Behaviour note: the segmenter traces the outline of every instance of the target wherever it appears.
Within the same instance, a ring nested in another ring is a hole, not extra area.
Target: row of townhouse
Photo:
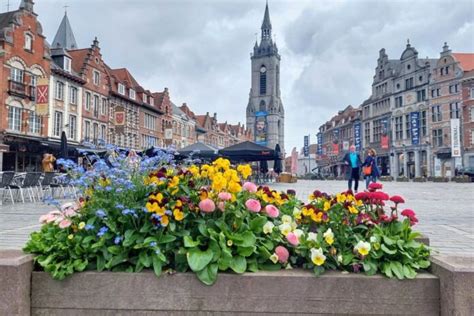
[[[237,129],[219,125],[215,114],[211,125],[192,112],[185,103],[180,108],[172,102],[167,87],[161,92],[153,92],[141,86],[127,68],[112,69],[104,60],[96,37],[89,48],[78,48],[67,14],[63,18],[51,45],[46,39],[31,0],[22,0],[18,10],[0,13],[0,99],[0,170],[30,171],[39,170],[43,153],[59,153],[61,136],[66,135],[71,156],[81,147],[92,144],[100,147],[110,143],[121,147],[142,150],[152,146],[161,147],[173,146],[180,149],[199,140],[216,147],[221,147],[252,138],[244,127]]]
[[[380,49],[373,79],[371,96],[355,109],[347,108],[320,127],[318,135],[318,163],[326,173],[337,176],[342,172],[341,156],[351,143],[361,151],[372,148],[377,151],[377,159],[382,175],[411,178],[434,176],[452,177],[460,167],[474,167],[474,79],[474,53],[453,53],[445,42],[438,59],[418,58],[418,51],[407,42],[406,48],[399,59],[389,59],[385,49]]]

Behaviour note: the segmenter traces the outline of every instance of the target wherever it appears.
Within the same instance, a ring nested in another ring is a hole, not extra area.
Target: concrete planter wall
[[[340,272],[328,272],[317,279],[310,271],[296,270],[286,270],[270,272],[247,273],[243,275],[220,274],[215,286],[205,286],[191,273],[164,275],[158,278],[151,272],[134,273],[90,272],[78,273],[62,281],[55,281],[45,272],[32,271],[32,257],[24,255],[20,252],[0,252],[0,315],[129,315],[210,315],[214,314],[237,315],[248,314],[275,315],[286,315],[291,313],[324,315],[333,314],[372,315],[474,315],[473,295],[474,273],[473,258],[433,257],[431,272],[420,273],[416,279],[399,281],[378,275],[369,277],[362,274],[344,274]]]

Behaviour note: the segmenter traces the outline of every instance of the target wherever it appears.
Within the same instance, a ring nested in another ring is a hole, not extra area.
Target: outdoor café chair
[[[32,173],[27,173],[24,177],[23,181],[21,181],[15,185],[10,185],[10,188],[19,190],[21,197],[23,203],[25,203],[25,198],[23,190],[24,191],[25,190],[31,202],[35,202],[36,201],[35,196],[35,190],[38,184],[39,180],[41,176],[41,173],[35,172],[30,172]]]
[[[0,184],[0,189],[3,189],[1,202],[3,203],[4,201],[6,191],[8,191],[12,202],[14,205],[14,201],[12,189],[10,186],[12,184],[15,174],[15,172],[3,172]]]

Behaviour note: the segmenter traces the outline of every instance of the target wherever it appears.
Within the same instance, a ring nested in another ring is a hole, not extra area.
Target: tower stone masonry
[[[251,86],[246,114],[247,126],[252,132],[253,140],[257,143],[273,149],[279,144],[282,152],[284,152],[284,110],[280,93],[280,57],[276,43],[272,40],[272,26],[270,20],[269,10],[267,3],[261,30],[261,36],[260,45],[256,40],[251,57]]]

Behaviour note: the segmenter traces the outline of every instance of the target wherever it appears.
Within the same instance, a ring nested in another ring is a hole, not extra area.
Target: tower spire
[[[67,11],[65,11],[64,16],[59,27],[52,43],[52,48],[61,48],[69,50],[78,48],[72,29],[67,16]]]
[[[267,0],[265,10],[264,17],[261,28],[262,36],[261,34],[262,40],[271,40],[271,36],[272,26],[271,24],[269,10],[268,6],[268,2]]]

